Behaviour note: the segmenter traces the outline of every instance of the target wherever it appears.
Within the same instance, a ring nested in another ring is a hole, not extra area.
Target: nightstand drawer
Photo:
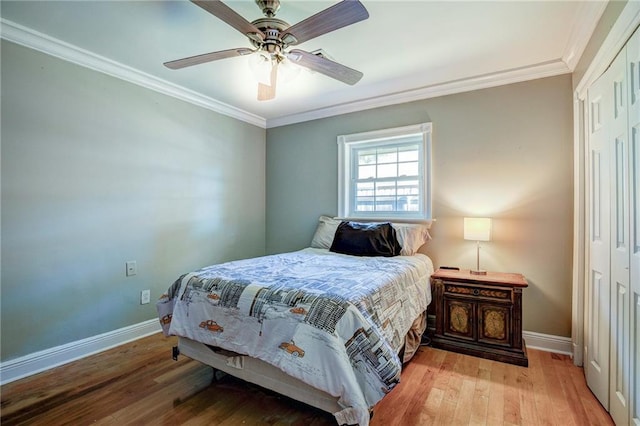
[[[508,289],[485,288],[477,286],[468,286],[444,281],[444,293],[450,296],[468,296],[476,298],[480,297],[488,299],[511,301],[512,291]]]

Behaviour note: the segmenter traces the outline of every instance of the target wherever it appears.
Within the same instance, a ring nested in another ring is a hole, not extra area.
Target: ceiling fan
[[[280,0],[255,0],[265,17],[249,22],[220,0],[190,0],[195,4],[228,24],[248,37],[254,48],[236,48],[203,54],[167,62],[163,64],[170,69],[178,69],[222,59],[258,53],[258,60],[263,69],[267,69],[267,77],[258,84],[258,100],[269,100],[275,98],[277,73],[279,65],[285,66],[287,60],[350,85],[357,83],[362,78],[363,73],[331,60],[321,53],[313,53],[298,49],[287,50],[290,46],[294,46],[309,40],[368,18],[368,12],[359,0],[344,0],[307,18],[292,26],[282,20],[274,17],[280,6]]]

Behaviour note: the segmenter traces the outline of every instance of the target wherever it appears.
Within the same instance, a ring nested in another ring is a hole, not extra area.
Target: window
[[[339,213],[341,217],[369,219],[369,218],[419,220],[431,219],[431,122],[417,125],[349,135],[338,136],[339,152],[339,162],[338,166],[339,178]]]

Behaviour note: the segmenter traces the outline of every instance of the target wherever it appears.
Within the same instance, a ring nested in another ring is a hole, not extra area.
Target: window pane
[[[376,166],[374,165],[368,165],[362,166],[358,166],[358,179],[366,179],[375,178],[376,176]]]
[[[378,155],[377,160],[378,164],[383,163],[397,163],[397,147],[391,148],[378,148]]]
[[[397,166],[396,162],[391,164],[379,164],[377,167],[377,178],[382,178],[397,177]]]
[[[372,197],[356,197],[356,211],[373,211],[374,203],[374,198]]]
[[[359,165],[368,164],[374,164],[376,160],[376,151],[375,149],[372,149],[368,150],[364,150],[358,151],[358,163]]]
[[[396,196],[396,182],[376,182],[375,188],[376,192],[375,193],[376,197],[385,196]]]
[[[376,199],[375,206],[375,210],[378,211],[392,211],[396,210],[396,201],[395,197],[377,197]]]
[[[398,196],[398,211],[419,211],[419,198],[416,196]]]
[[[374,196],[374,183],[372,182],[358,182],[356,185],[356,197]]]
[[[419,173],[419,166],[417,161],[415,162],[399,163],[398,166],[398,176],[417,176]]]
[[[399,147],[398,152],[399,150],[398,157],[398,161],[402,162],[411,161],[419,161],[419,156],[418,145],[413,145],[415,146]]]
[[[409,181],[399,181],[397,187],[398,195],[419,195],[419,182],[416,180],[411,180]]]

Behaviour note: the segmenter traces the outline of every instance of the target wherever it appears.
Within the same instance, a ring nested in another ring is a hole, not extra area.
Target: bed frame
[[[334,397],[323,391],[317,389],[285,373],[276,367],[258,359],[224,350],[217,350],[202,343],[183,337],[179,337],[177,351],[174,347],[174,359],[177,359],[178,353],[203,363],[238,378],[274,391],[280,394],[330,413],[337,413],[345,408],[337,403],[339,397]]]

